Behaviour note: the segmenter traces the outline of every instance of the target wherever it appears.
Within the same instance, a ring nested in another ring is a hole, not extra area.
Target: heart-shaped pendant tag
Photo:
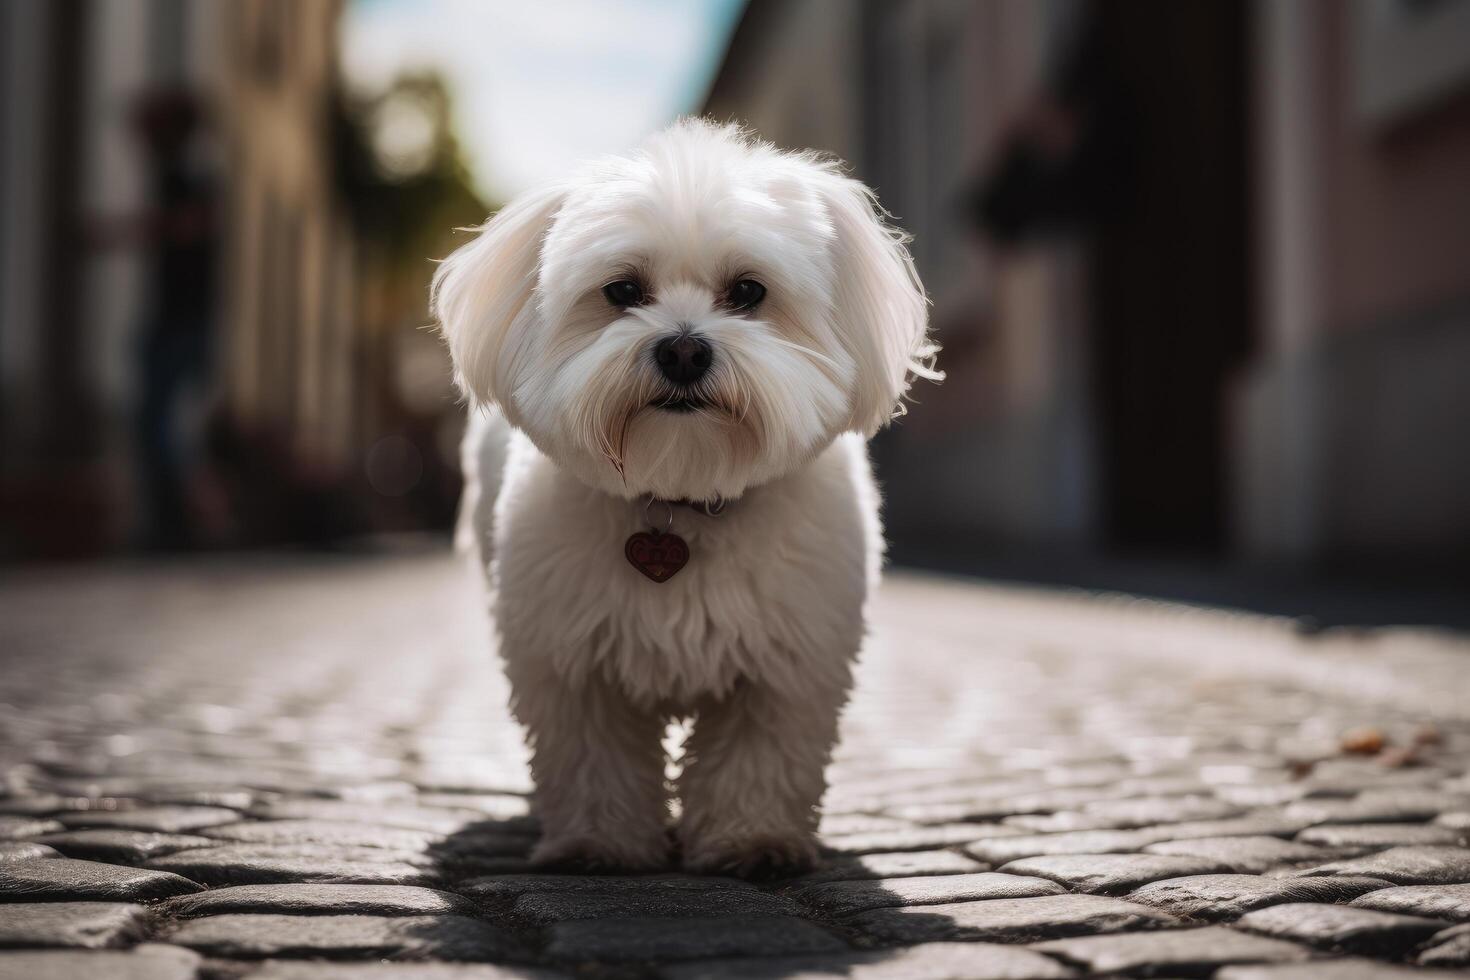
[[[626,540],[625,555],[634,568],[656,583],[666,582],[688,562],[690,555],[687,543],[675,533],[652,531],[634,533]]]

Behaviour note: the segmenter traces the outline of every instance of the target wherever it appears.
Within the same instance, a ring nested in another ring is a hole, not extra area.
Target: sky
[[[697,110],[744,5],[744,0],[350,0],[342,24],[342,63],[349,85],[362,92],[379,91],[404,71],[436,69],[444,76],[455,100],[455,128],[478,188],[487,199],[501,202],[594,156],[627,149],[680,114]]]

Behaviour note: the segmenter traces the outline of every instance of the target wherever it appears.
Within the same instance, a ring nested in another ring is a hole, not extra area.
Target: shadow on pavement
[[[551,872],[532,869],[526,858],[537,837],[534,817],[476,820],[428,848],[440,887],[472,903],[481,930],[424,922],[420,938],[428,955],[448,959],[533,963],[562,968],[604,967],[638,969],[659,964],[661,977],[777,978],[815,970],[831,976],[860,976],[893,959],[913,956],[910,951],[882,947],[907,940],[897,934],[875,941],[859,917],[904,915],[906,927],[936,940],[956,938],[960,931],[951,917],[939,912],[895,912],[913,899],[895,891],[865,868],[861,858],[828,851],[816,871],[799,877],[750,882],[725,877],[688,875],[676,870],[638,875]],[[959,955],[963,950],[938,950],[925,955]]]

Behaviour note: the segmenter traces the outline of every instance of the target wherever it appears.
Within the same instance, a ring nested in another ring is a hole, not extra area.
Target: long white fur
[[[670,717],[694,718],[678,792],[683,807],[678,837],[687,869],[743,873],[804,867],[816,858],[814,835],[824,776],[863,632],[863,607],[878,574],[883,545],[865,439],[892,417],[914,374],[935,379],[923,292],[900,233],[888,226],[870,191],[818,155],[781,152],[734,128],[686,119],[629,156],[610,158],[509,205],[441,265],[434,282],[434,307],[474,414],[465,445],[467,487],[459,537],[484,563],[516,714],[527,730],[543,837],[532,857],[542,863],[657,869],[669,861],[669,798],[660,739]],[[698,389],[712,407],[684,414],[648,407],[669,393],[649,353],[659,338],[690,330],[711,343],[714,363]],[[627,536],[670,520],[694,557],[671,581],[656,585],[623,558]],[[600,287],[631,270],[647,281],[649,303],[625,310],[607,307]],[[736,276],[757,277],[769,292],[754,312],[732,311],[720,302],[723,288]],[[648,498],[731,501],[719,518],[648,502]]]

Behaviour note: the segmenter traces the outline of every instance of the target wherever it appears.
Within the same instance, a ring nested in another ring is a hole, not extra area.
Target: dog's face
[[[598,162],[567,182],[515,200],[441,265],[434,279],[434,308],[450,347],[460,385],[476,402],[493,402],[551,458],[592,485],[629,497],[650,493],[666,499],[732,498],[805,462],[845,430],[871,434],[891,417],[913,373],[931,377],[925,298],[900,234],[883,224],[870,191],[822,159],[777,151],[730,128],[686,120],[660,135],[636,155]]]

